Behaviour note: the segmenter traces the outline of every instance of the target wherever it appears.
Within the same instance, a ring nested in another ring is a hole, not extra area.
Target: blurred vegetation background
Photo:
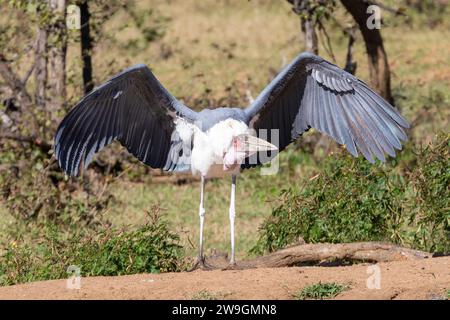
[[[66,277],[68,265],[80,265],[82,275],[109,275],[186,270],[194,256],[198,235],[198,183],[187,175],[172,176],[143,166],[117,144],[102,151],[80,178],[66,178],[52,156],[52,138],[59,121],[85,93],[112,75],[133,64],[145,63],[175,96],[194,109],[247,105],[260,92],[282,67],[303,50],[313,51],[352,72],[378,90],[396,105],[411,123],[410,140],[397,158],[371,166],[361,159],[354,159],[334,143],[314,132],[307,133],[280,155],[280,173],[274,176],[261,176],[257,169],[244,172],[238,179],[237,210],[237,239],[238,259],[261,254],[295,243],[382,240],[441,254],[450,253],[449,159],[450,137],[450,6],[448,1],[389,0],[373,2],[381,6],[382,26],[376,37],[364,35],[345,1],[193,0],[60,1],[0,0],[0,154],[0,285]],[[210,180],[206,187],[206,248],[229,251],[228,208],[229,180]],[[82,16],[81,30],[66,28],[67,6],[77,4]]]

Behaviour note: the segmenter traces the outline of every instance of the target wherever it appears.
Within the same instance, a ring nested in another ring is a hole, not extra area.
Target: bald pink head
[[[279,149],[274,145],[264,140],[251,135],[243,134],[233,138],[232,142],[230,147],[223,157],[223,171],[230,171],[241,165],[244,159],[248,157],[257,152],[273,150]]]

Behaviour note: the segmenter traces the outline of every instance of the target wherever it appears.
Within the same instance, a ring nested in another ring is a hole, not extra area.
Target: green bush
[[[379,163],[372,165],[363,159],[356,159],[346,155],[335,155],[325,159],[320,173],[316,179],[303,180],[300,184],[302,188],[298,191],[291,189],[282,191],[281,198],[282,204],[275,208],[270,216],[263,224],[260,231],[260,237],[252,252],[258,254],[270,252],[296,242],[302,239],[308,243],[325,242],[335,243],[361,241],[387,241],[433,252],[450,252],[450,210],[449,206],[450,164],[449,158],[450,134],[440,134],[435,143],[415,151],[409,146],[399,154],[399,158],[390,160],[386,165]]]
[[[177,271],[180,267],[179,263],[182,252],[178,236],[168,230],[166,223],[155,217],[151,222],[135,230],[130,231],[106,229],[97,233],[68,235],[55,225],[45,226],[40,241],[33,246],[28,244],[14,241],[8,247],[0,258],[0,286],[32,281],[64,278],[68,277],[67,268],[72,265],[80,267],[82,276],[106,276],[131,274],[148,272],[152,273],[172,271]]]

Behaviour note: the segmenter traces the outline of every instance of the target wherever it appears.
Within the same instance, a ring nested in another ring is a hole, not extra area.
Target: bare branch
[[[326,41],[326,45],[322,40],[322,44],[325,49],[331,57],[334,63],[336,63],[336,58],[333,51],[330,38],[325,28],[320,20],[319,19],[318,24],[319,29],[325,37]]]
[[[36,63],[35,61],[26,73],[23,79],[22,78],[22,82],[23,86],[25,86],[27,82],[34,70],[36,65]]]
[[[22,99],[28,107],[32,104],[32,100],[25,87],[23,83],[20,79],[12,70],[7,60],[4,55],[0,53],[0,74],[15,95],[20,95]]]

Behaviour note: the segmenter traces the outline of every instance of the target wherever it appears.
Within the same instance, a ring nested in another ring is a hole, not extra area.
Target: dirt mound
[[[0,299],[183,299],[200,298],[239,299],[292,299],[294,294],[306,286],[320,282],[335,282],[347,285],[348,289],[339,295],[336,299],[443,299],[447,297],[447,291],[450,287],[450,256],[420,260],[378,263],[379,269],[369,264],[363,264],[340,267],[305,267],[273,268],[221,271],[198,271],[187,273],[143,274],[126,276],[81,278],[81,289],[67,289],[67,280],[56,280],[31,283],[0,288]],[[376,287],[376,275],[379,271],[380,289],[368,289],[367,282]]]

